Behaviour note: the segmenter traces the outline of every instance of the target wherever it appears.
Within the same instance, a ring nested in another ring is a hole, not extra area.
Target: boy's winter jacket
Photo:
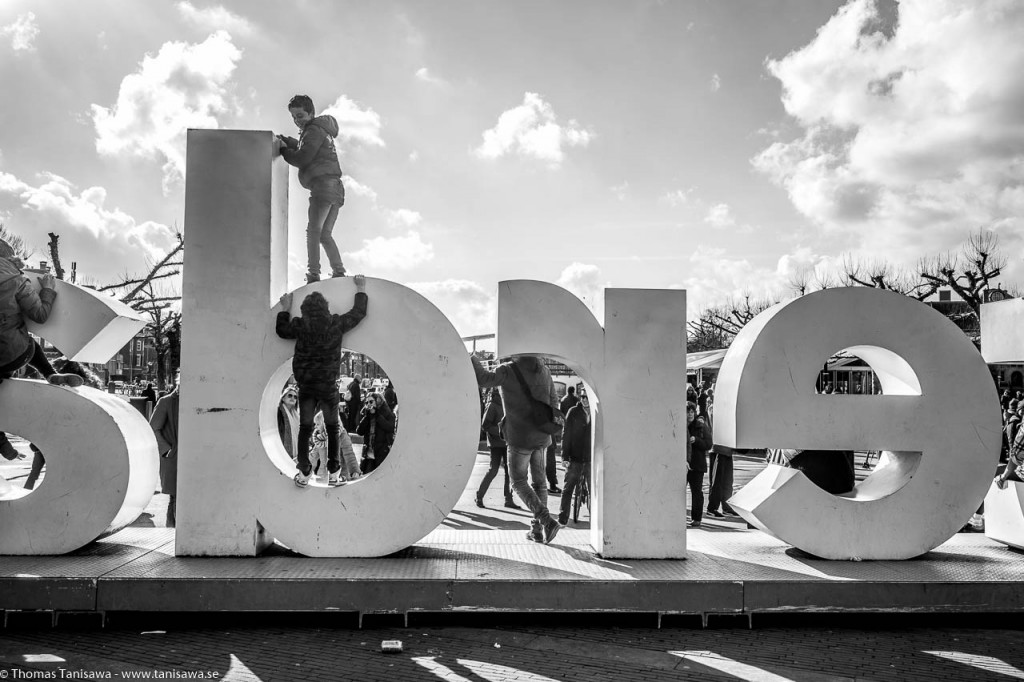
[[[23,274],[11,261],[5,258],[0,258],[0,366],[6,365],[24,355],[33,343],[26,327],[25,316],[36,323],[45,323],[49,316],[57,293],[51,289],[42,289],[37,293]]]
[[[343,335],[352,329],[366,316],[368,299],[364,292],[358,292],[352,309],[343,315],[329,315],[329,322],[320,329],[314,329],[309,318],[305,315],[307,302],[318,293],[311,294],[303,304],[303,316],[291,318],[288,311],[279,311],[276,322],[276,332],[280,338],[296,340],[292,369],[299,388],[314,387],[337,390],[336,384],[340,374]]]
[[[329,115],[322,115],[316,117],[304,127],[298,140],[290,137],[282,138],[287,146],[280,151],[286,162],[299,168],[298,178],[302,188],[311,189],[315,178],[323,176],[340,178],[342,174],[333,139],[339,134],[339,126],[334,117]]]

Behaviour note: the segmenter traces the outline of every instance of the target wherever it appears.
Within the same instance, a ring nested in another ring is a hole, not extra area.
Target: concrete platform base
[[[420,543],[388,557],[373,559],[310,559],[276,546],[258,558],[178,558],[173,555],[173,529],[132,527],[62,557],[0,557],[0,602],[5,624],[15,627],[35,610],[35,620],[61,621],[62,616],[97,614],[88,622],[99,623],[109,613],[195,613],[305,612],[373,614],[516,612],[580,612],[677,614],[747,616],[772,613],[951,613],[1024,611],[1024,552],[1003,546],[979,534],[960,534],[921,558],[906,561],[842,562],[818,560],[759,531],[691,531],[688,560],[604,560],[589,550],[587,530],[565,529],[550,547],[528,542],[522,530],[436,530]]]

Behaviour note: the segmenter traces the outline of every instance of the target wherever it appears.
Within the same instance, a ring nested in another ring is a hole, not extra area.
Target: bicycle
[[[586,505],[588,518],[590,515],[590,499],[589,480],[589,466],[577,483],[573,496],[573,522],[577,523],[579,519],[579,513],[582,506]]]

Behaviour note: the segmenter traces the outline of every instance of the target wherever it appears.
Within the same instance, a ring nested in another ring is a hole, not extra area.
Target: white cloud
[[[629,185],[628,181],[625,181],[619,185],[616,185],[609,188],[619,201],[625,201],[628,196]]]
[[[377,237],[363,242],[363,248],[355,252],[345,254],[371,269],[387,269],[406,270],[433,259],[434,255],[433,245],[423,242],[420,233],[410,229],[404,236],[387,238],[383,237]]]
[[[564,159],[564,147],[580,146],[585,148],[590,142],[594,134],[581,126],[577,121],[571,120],[564,126],[559,124],[552,107],[537,94],[527,92],[521,105],[503,112],[499,117],[496,126],[483,132],[483,143],[473,151],[478,158],[495,159],[512,153],[546,162],[551,167],[558,167]]]
[[[609,284],[603,281],[600,270],[596,265],[574,262],[564,269],[555,283],[559,286],[573,293],[583,301],[594,314],[600,324],[604,325],[604,290]]]
[[[247,19],[230,11],[219,5],[202,8],[196,8],[192,3],[185,0],[180,0],[175,6],[180,16],[186,21],[204,30],[211,32],[219,30],[225,30],[236,35],[250,35],[253,31],[253,26]]]
[[[183,178],[186,129],[191,128],[219,128],[219,119],[237,113],[238,107],[229,91],[231,77],[242,54],[225,31],[219,31],[200,43],[166,42],[155,56],[146,55],[137,71],[122,80],[116,103],[110,109],[93,103],[91,108],[96,134],[96,147],[99,154],[113,156],[133,155],[163,161],[165,194]]]
[[[691,187],[687,189],[677,189],[666,192],[660,199],[661,203],[666,203],[670,206],[675,207],[686,205],[691,202],[693,193],[695,188]]]
[[[11,174],[0,171],[0,205],[11,219],[7,226],[35,246],[47,243],[47,232],[56,232],[61,238],[62,259],[68,269],[72,260],[80,261],[80,270],[104,275],[119,270],[126,272],[138,271],[147,258],[153,259],[161,256],[173,243],[173,233],[167,226],[150,221],[140,223],[121,209],[106,207],[107,192],[103,187],[88,187],[79,192],[74,184],[62,177],[51,173],[39,174],[43,182],[37,186],[23,181]]]
[[[784,107],[805,132],[795,141],[774,143],[752,160],[755,166],[785,188],[796,209],[830,232],[855,235],[861,246],[904,263],[914,262],[926,244],[928,253],[955,247],[976,227],[988,224],[1007,236],[1021,234],[1024,219],[1012,200],[1024,186],[1024,129],[1019,122],[1024,102],[1024,40],[1024,4],[1010,0],[966,4],[952,0],[899,4],[899,20],[888,36],[877,28],[885,20],[870,0],[854,0],[840,9],[809,44],[779,60],[767,62],[768,71],[782,82]]]
[[[405,227],[410,228],[415,226],[422,221],[422,215],[418,212],[411,209],[404,209],[391,210],[387,212],[387,220],[392,227]]]
[[[719,203],[709,208],[705,216],[704,221],[716,228],[723,228],[730,227],[736,224],[735,216],[733,216],[729,205],[725,203]]]
[[[368,198],[372,204],[376,205],[378,199],[378,195],[376,191],[370,187],[360,182],[350,175],[344,177],[344,185],[347,193]]]
[[[721,87],[721,80],[720,75],[716,73],[711,76],[710,82],[710,88],[712,92],[717,92]]]
[[[798,247],[791,253],[781,255],[774,268],[757,266],[746,259],[729,257],[726,249],[699,245],[690,258],[689,276],[679,285],[687,290],[688,319],[696,319],[704,308],[721,303],[729,299],[739,299],[749,294],[754,299],[781,300],[795,295],[790,283],[799,276],[805,275],[813,280],[815,274],[824,280],[826,275],[838,273],[840,269],[840,259],[815,253],[807,247]]]
[[[419,151],[414,150],[408,154],[408,159],[410,163],[414,163],[418,161],[419,157]]]
[[[415,76],[420,81],[434,85],[446,85],[447,81],[431,73],[427,67],[422,67],[416,71]]]
[[[420,293],[440,309],[453,324],[461,336],[495,333],[497,322],[497,291],[488,292],[474,281],[450,279],[445,281],[412,283],[407,285]]]
[[[40,32],[35,20],[36,18],[33,12],[28,12],[25,14],[19,15],[14,22],[6,26],[0,27],[0,37],[11,39],[11,46],[13,50],[17,52],[34,50],[33,42]]]
[[[351,141],[357,141],[368,145],[384,147],[385,143],[380,135],[382,125],[380,116],[371,108],[363,109],[356,103],[342,94],[335,102],[320,113],[332,115],[337,119],[339,126],[339,137]]]

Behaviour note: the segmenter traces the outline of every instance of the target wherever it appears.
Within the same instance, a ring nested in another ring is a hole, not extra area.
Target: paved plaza
[[[545,682],[549,680],[632,681],[655,680],[706,680],[766,682],[825,682],[883,680],[1024,680],[1024,660],[1017,630],[975,629],[736,629],[714,630],[595,627],[579,622],[550,626],[368,628],[363,630],[296,627],[234,627],[203,629],[131,629],[79,632],[21,631],[0,633],[0,669],[12,680],[50,672],[56,680],[82,670],[109,673],[112,679],[152,679],[157,670],[166,676],[200,673],[231,681],[306,680],[492,682]],[[382,640],[402,640],[402,653],[381,653]]]

